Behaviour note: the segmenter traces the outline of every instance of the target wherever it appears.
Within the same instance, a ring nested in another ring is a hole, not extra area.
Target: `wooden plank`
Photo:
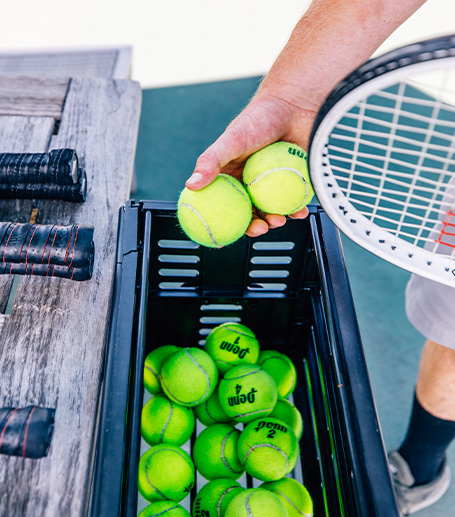
[[[41,201],[38,222],[67,224],[75,222],[95,225],[95,262],[92,280],[77,282],[56,278],[25,277],[21,279],[12,311],[0,342],[0,406],[37,404],[56,408],[54,435],[48,457],[37,460],[0,457],[0,515],[53,517],[57,516],[81,516],[86,514],[94,446],[94,434],[104,348],[107,337],[116,253],[118,211],[128,197],[132,175],[140,108],[140,86],[135,82],[98,79],[72,79],[58,133],[52,140],[51,147],[69,146],[76,149],[88,175],[88,193],[86,203],[76,204],[52,201]]]
[[[55,122],[54,118],[44,117],[4,116],[0,116],[0,152],[44,152],[48,149],[49,143],[55,127]],[[0,204],[0,221],[23,222],[28,222],[31,214],[33,203],[31,200],[2,200]],[[0,275],[0,313],[5,311],[13,280],[12,276]]]
[[[60,119],[64,102],[68,87],[69,82],[69,78],[48,78],[44,79],[35,77],[16,77],[0,76],[0,115],[14,115],[48,117],[52,117],[58,120]]]
[[[90,46],[86,48],[40,48],[9,50],[0,51],[0,75],[47,77],[95,77],[115,79],[126,79],[130,77],[132,46],[111,46],[94,47]]]

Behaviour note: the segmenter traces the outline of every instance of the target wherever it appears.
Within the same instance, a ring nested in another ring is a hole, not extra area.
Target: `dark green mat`
[[[177,87],[144,90],[136,163],[138,186],[134,199],[177,200],[178,194],[194,168],[195,162],[200,153],[215,140],[229,123],[243,108],[254,93],[260,81],[260,77]],[[408,322],[404,308],[404,291],[409,274],[377,258],[343,237],[342,241],[369,371],[382,429],[387,449],[397,447],[402,439],[406,430],[421,350],[424,339]],[[419,517],[451,516],[455,505],[455,488],[451,487],[448,494],[434,506],[418,513]],[[454,445],[451,449],[451,463],[454,468]]]

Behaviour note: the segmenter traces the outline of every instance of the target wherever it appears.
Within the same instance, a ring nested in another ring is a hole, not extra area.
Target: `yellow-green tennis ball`
[[[276,142],[256,152],[248,158],[243,173],[243,180],[254,205],[261,210],[268,213],[287,215],[294,213],[304,208],[311,200],[314,195],[314,191],[310,182],[307,163],[307,155],[305,151],[295,144],[284,142]]]
[[[165,517],[191,517],[189,512],[177,503],[170,501],[161,501],[153,503],[148,506],[140,513],[138,517],[156,517],[160,516]]]
[[[225,517],[289,517],[284,504],[276,495],[269,491],[259,488],[246,490],[236,496],[230,503],[225,513]]]
[[[165,359],[180,349],[176,346],[172,345],[166,345],[157,348],[150,352],[145,359],[144,368],[144,386],[150,394],[160,393],[161,389],[159,378],[161,367]]]
[[[313,517],[313,501],[308,491],[304,486],[294,479],[285,477],[277,481],[263,483],[260,487],[261,488],[271,491],[282,501],[288,513],[289,517]]]
[[[237,449],[240,431],[228,424],[221,423],[212,425],[203,430],[198,436],[195,441],[193,451],[193,457],[195,466],[198,471],[205,479],[210,480],[221,478],[237,479],[243,474],[244,469],[238,458]]]
[[[150,445],[155,445],[161,443],[170,443],[178,446],[182,445],[189,439],[195,428],[195,417],[193,411],[190,407],[183,406],[170,400],[163,394],[159,394],[154,396],[143,406],[141,417],[141,434],[145,441]]]
[[[244,234],[252,219],[252,208],[251,201],[243,185],[230,175],[220,174],[211,184],[199,191],[193,191],[186,188],[180,194],[177,213],[180,225],[190,239],[204,246],[218,248],[232,243],[237,240]]]
[[[299,441],[301,437],[303,432],[303,419],[301,414],[294,404],[292,404],[289,400],[282,398],[278,398],[277,402],[274,408],[269,417],[274,418],[280,420],[286,424],[293,430],[295,435]]]
[[[195,347],[181,349],[177,352],[166,359],[162,366],[160,380],[164,393],[172,400],[182,405],[189,406],[195,406],[205,401],[215,390],[218,380],[218,370],[212,358],[204,351]]]
[[[231,479],[225,478],[222,478],[211,481],[203,486],[197,495],[193,504],[193,517],[224,517],[227,508],[233,498],[244,490],[239,483]]]
[[[196,417],[203,425],[207,426],[212,425],[218,423],[232,423],[233,419],[226,415],[219,401],[218,388],[216,388],[212,395],[200,405],[194,406],[194,412]]]
[[[272,481],[280,479],[288,474],[295,467],[299,454],[299,444],[293,431],[280,420],[268,417],[259,419],[249,423],[242,432],[238,442],[238,455],[247,473],[256,478],[263,481]]]
[[[205,349],[213,358],[219,369],[223,373],[233,366],[241,364],[255,364],[259,356],[259,344],[253,332],[247,327],[239,323],[231,323],[227,322],[215,327],[206,338]]]
[[[194,484],[195,476],[194,465],[190,457],[183,449],[171,444],[160,444],[152,447],[142,455],[139,462],[138,473],[138,487],[139,491],[144,498],[150,502],[168,500],[179,502],[185,498],[190,492]]]
[[[277,390],[276,385],[272,377],[263,369],[257,365],[245,364],[230,368],[225,374],[219,385],[219,399],[221,406],[227,415],[236,421],[246,423],[258,418],[266,416],[270,414],[275,406],[277,398]]]
[[[294,391],[296,385],[297,377],[296,369],[289,357],[279,352],[270,350],[261,352],[257,363],[272,376],[276,383],[279,396],[286,398]]]

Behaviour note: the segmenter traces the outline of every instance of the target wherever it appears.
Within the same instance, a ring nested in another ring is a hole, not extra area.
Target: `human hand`
[[[291,142],[306,148],[313,121],[316,114],[316,110],[306,109],[291,101],[259,91],[250,103],[234,121],[230,124],[222,135],[198,158],[194,172],[186,183],[187,188],[194,190],[199,190],[212,183],[220,172],[232,175],[241,181],[245,162],[250,155],[262,148],[279,140]],[[286,221],[286,216],[275,214],[265,214],[254,207],[252,220],[245,234],[253,237],[266,233],[270,228],[274,228],[284,225]],[[309,209],[305,208],[289,216],[296,219],[305,218],[308,214]]]

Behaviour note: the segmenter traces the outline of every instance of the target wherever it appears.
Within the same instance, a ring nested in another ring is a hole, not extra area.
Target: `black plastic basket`
[[[301,440],[301,461],[293,474],[309,489],[314,501],[316,516],[341,516],[389,517],[398,516],[380,429],[337,230],[319,207],[312,206],[306,220],[289,220],[285,226],[253,239],[245,237],[228,247],[215,250],[201,247],[188,240],[181,232],[175,216],[176,203],[149,201],[137,203],[131,201],[121,210],[117,267],[110,335],[107,349],[92,490],[91,516],[137,516],[137,470],[140,452],[140,416],[143,398],[142,374],[145,355],[155,347],[167,344],[186,346],[203,346],[205,337],[212,328],[223,321],[240,321],[255,331],[262,349],[277,349],[291,357],[298,371],[298,382],[294,395],[294,402],[304,417],[304,433]],[[245,482],[251,486],[253,480],[248,477]],[[200,485],[190,494],[192,499]]]

